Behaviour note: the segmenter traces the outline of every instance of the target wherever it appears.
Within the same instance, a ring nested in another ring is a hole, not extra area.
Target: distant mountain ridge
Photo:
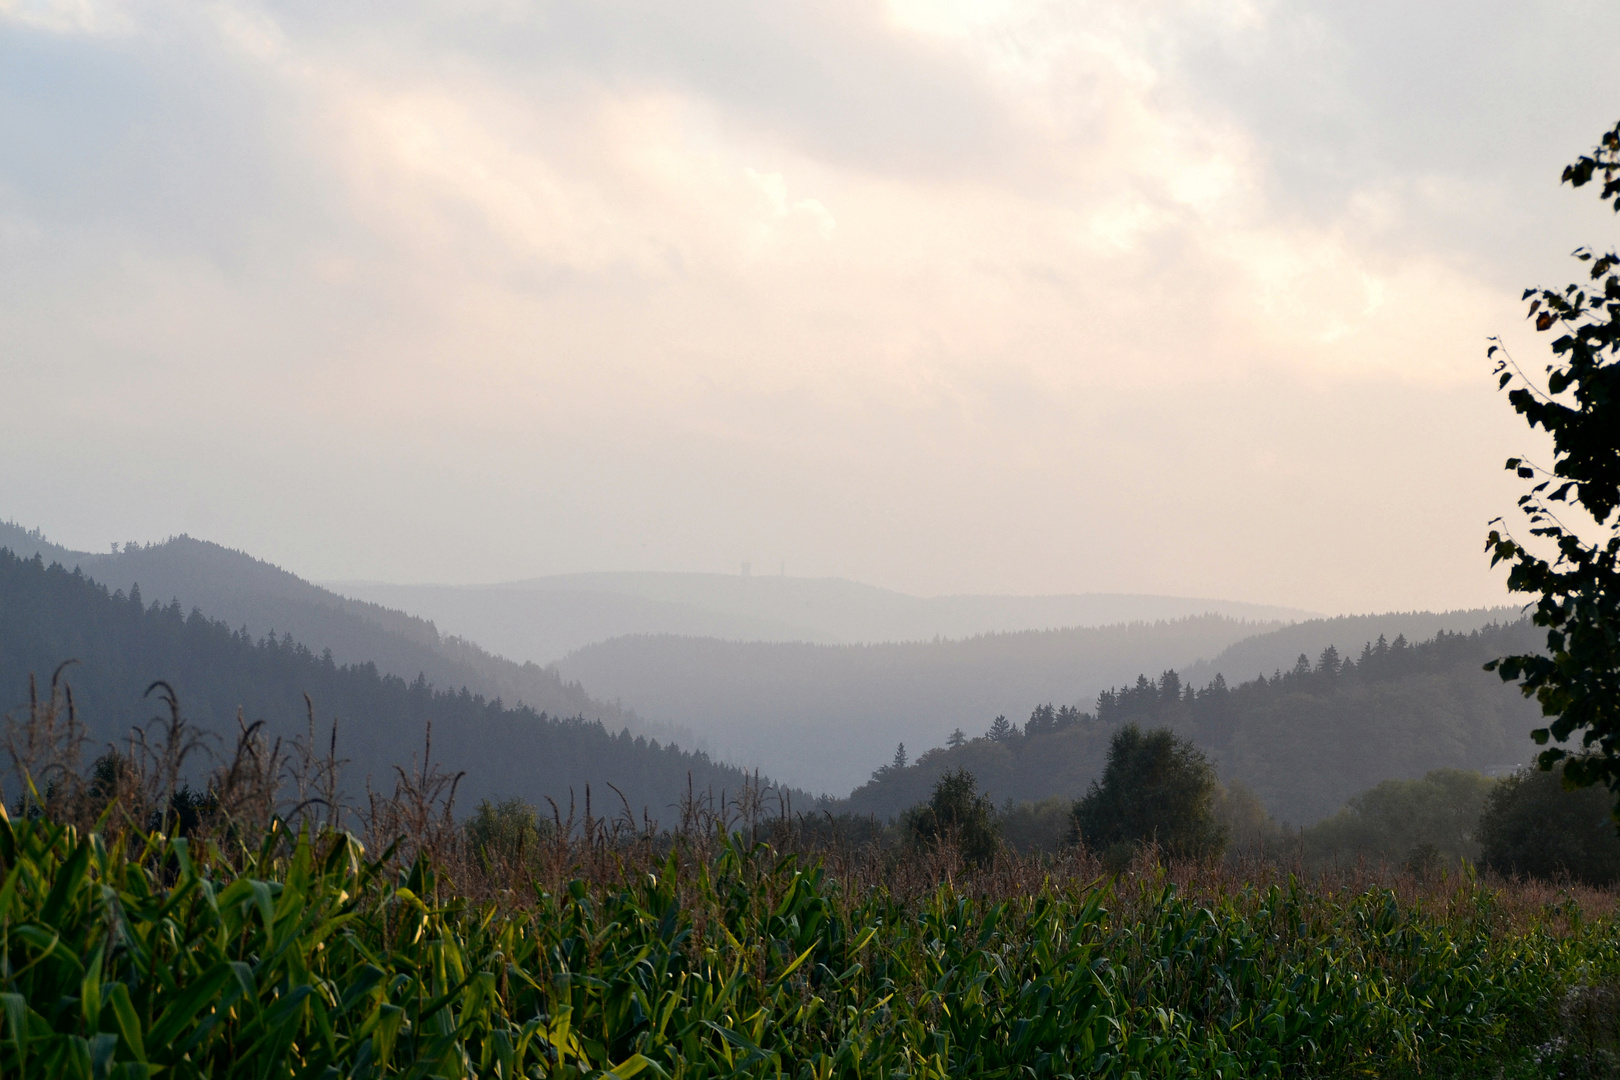
[[[506,660],[467,640],[443,636],[431,621],[381,605],[340,596],[267,562],[217,544],[182,536],[149,545],[130,544],[110,553],[77,552],[52,543],[39,531],[0,521],[0,546],[25,559],[38,554],[47,563],[58,562],[70,570],[77,567],[108,588],[127,592],[138,583],[148,602],[178,600],[185,612],[195,608],[257,638],[273,632],[291,636],[318,654],[329,649],[338,664],[374,663],[381,672],[412,680],[422,674],[432,685],[452,691],[464,687],[487,696],[554,715],[600,720],[609,730],[625,730],[691,746],[697,743],[691,733],[641,718],[620,706],[596,700],[577,684],[566,682],[553,669]]]
[[[779,779],[821,793],[844,794],[865,780],[875,767],[890,760],[898,741],[916,749],[941,744],[956,726],[972,734],[983,731],[998,713],[1018,718],[1040,703],[1082,701],[1142,670],[1178,667],[1217,653],[1244,637],[1278,628],[1276,623],[1248,623],[1216,615],[1159,622],[984,635],[967,639],[838,646],[785,642],[744,642],[659,635],[620,637],[578,650],[557,665],[564,675],[627,703],[641,712],[690,728],[736,761],[755,762]]]
[[[431,617],[436,624],[514,658],[549,664],[578,649],[616,637],[652,634],[743,641],[800,642],[835,645],[963,639],[989,634],[1168,620],[1207,614],[1264,622],[1288,622],[1315,617],[1315,613],[1289,608],[1220,600],[1127,594],[1088,594],[1037,596],[951,595],[924,598],[838,578],[640,572],[571,574],[482,586],[402,585],[367,582],[332,582],[327,587],[346,595]]]
[[[1300,653],[1314,660],[1328,644],[1347,652],[1379,637],[1427,640],[1442,632],[1465,633],[1518,619],[1516,608],[1486,608],[1442,613],[1415,612],[1258,624],[1211,616],[1157,622],[985,635],[968,639],[847,646],[773,642],[743,642],[656,635],[619,637],[578,650],[556,665],[563,674],[648,715],[690,728],[736,761],[756,762],[775,775],[812,790],[838,795],[860,784],[904,742],[913,754],[941,744],[957,726],[970,737],[983,732],[998,713],[1016,720],[1043,703],[1093,709],[1099,692],[1147,673],[1176,669],[1187,684],[1204,686],[1221,673],[1233,685],[1294,667]]]

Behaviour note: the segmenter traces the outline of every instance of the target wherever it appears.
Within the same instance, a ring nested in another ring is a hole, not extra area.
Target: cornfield
[[[739,828],[642,845],[553,839],[570,857],[530,875],[528,889],[459,887],[428,854],[368,853],[350,833],[308,825],[293,833],[279,818],[253,840],[83,829],[40,817],[0,821],[3,1075],[82,1078],[581,1077],[1249,1077],[1387,1075],[1601,1075],[1613,1045],[1612,993],[1620,968],[1611,897],[1478,882],[1466,873],[1439,881],[1313,880],[1142,860],[1123,876],[1105,878],[1094,861],[1008,861],[974,874],[942,853],[933,864],[875,868],[856,855],[787,853]]]

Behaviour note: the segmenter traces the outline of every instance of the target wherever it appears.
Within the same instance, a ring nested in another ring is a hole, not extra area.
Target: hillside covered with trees
[[[901,741],[923,746],[942,741],[954,727],[978,723],[1000,712],[1024,713],[1042,702],[1083,700],[1145,668],[1156,671],[1215,655],[1234,642],[1277,626],[1213,616],[1059,630],[980,635],[964,639],[835,646],[805,643],[747,642],[655,635],[618,638],[577,651],[557,665],[564,676],[650,716],[689,728],[708,742],[802,786],[838,794],[852,789]]]
[[[289,635],[319,654],[329,650],[338,664],[374,663],[381,672],[410,680],[421,674],[435,686],[461,688],[555,714],[600,719],[609,730],[628,728],[634,733],[692,744],[690,733],[649,722],[616,705],[594,699],[576,683],[563,680],[554,669],[503,659],[466,640],[441,634],[432,622],[388,607],[341,596],[249,554],[186,536],[146,545],[131,542],[105,554],[74,551],[52,543],[40,532],[0,521],[0,544],[24,559],[39,554],[47,565],[56,561],[126,594],[137,586],[149,603],[178,601],[183,612],[196,608],[256,638]]]
[[[79,571],[0,551],[0,712],[16,717],[28,709],[30,675],[44,698],[52,674],[65,660],[79,661],[64,671],[95,754],[105,744],[122,745],[131,727],[151,721],[162,705],[142,695],[155,679],[167,680],[192,723],[232,738],[239,708],[249,722],[263,719],[271,736],[290,737],[308,729],[305,693],[311,697],[321,738],[337,718],[337,756],[350,760],[343,780],[351,798],[361,793],[367,776],[391,787],[395,767],[422,755],[427,725],[433,725],[433,758],[451,772],[466,770],[459,804],[469,808],[482,798],[520,797],[543,806],[548,796],[566,808],[571,793],[582,802],[589,784],[598,814],[622,808],[609,783],[622,790],[634,808],[667,820],[689,788],[738,791],[748,779],[742,771],[646,737],[610,732],[594,719],[561,717],[456,688],[439,688],[420,675],[410,682],[371,663],[339,664],[330,652],[318,654],[289,636],[256,637],[173,602],[147,606],[139,590],[111,591]]]
[[[1021,725],[999,716],[976,738],[959,731],[947,745],[929,750],[910,762],[899,755],[838,806],[885,819],[925,800],[942,774],[967,768],[997,803],[1079,798],[1102,770],[1111,734],[1127,724],[1170,728],[1208,752],[1223,781],[1241,781],[1275,817],[1299,825],[1315,822],[1339,810],[1354,795],[1384,780],[1419,777],[1438,768],[1461,768],[1499,775],[1529,760],[1535,706],[1481,667],[1507,651],[1535,648],[1534,629],[1523,621],[1461,633],[1444,632],[1414,646],[1401,637],[1367,642],[1349,656],[1330,645],[1313,660],[1301,654],[1290,668],[1232,685],[1220,674],[1198,689],[1172,671],[1102,692],[1090,708],[1041,706]]]

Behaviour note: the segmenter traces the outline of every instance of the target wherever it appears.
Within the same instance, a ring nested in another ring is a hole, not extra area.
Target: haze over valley
[[[1308,617],[1303,610],[1229,601],[1121,594],[1046,596],[957,595],[924,598],[841,579],[806,579],[789,576],[782,574],[681,574],[664,572],[574,574],[485,586],[411,586],[361,582],[327,582],[334,592],[430,617],[442,630],[474,640],[508,657],[548,664],[584,647],[615,637],[654,634],[721,639],[839,644],[900,642],[1171,619],[1211,613],[1255,622]]]
[[[375,598],[470,598],[464,617],[494,619],[506,611],[526,641],[601,628],[631,631],[587,642],[550,665],[505,657],[473,640],[444,634],[424,613],[342,596],[241,552],[187,537],[100,554],[69,551],[36,531],[4,524],[0,544],[22,560],[10,581],[27,582],[27,561],[79,572],[84,582],[169,613],[152,626],[181,626],[190,615],[235,636],[244,659],[269,646],[296,649],[267,683],[209,669],[175,636],[147,655],[198,720],[227,731],[238,708],[289,738],[307,726],[302,693],[309,692],[323,725],[335,717],[353,756],[352,785],[384,773],[422,737],[438,705],[396,710],[414,691],[474,695],[495,712],[445,713],[436,736],[440,758],[468,771],[468,794],[561,802],[610,783],[641,807],[669,813],[686,768],[666,758],[661,780],[609,759],[566,770],[517,764],[548,752],[542,715],[703,757],[690,768],[733,787],[754,772],[806,799],[844,800],[884,768],[901,743],[914,758],[963,736],[981,742],[998,716],[1014,728],[1044,705],[1092,714],[1103,692],[1172,670],[1188,688],[1277,676],[1332,646],[1345,656],[1375,640],[1412,642],[1514,622],[1512,608],[1322,618],[1239,603],[1130,596],[916,598],[842,581],[691,575],[604,575],[482,589],[348,588]],[[1437,699],[1414,684],[1396,695],[1351,704],[1335,737],[1357,742],[1396,711],[1433,711],[1434,731],[1412,735],[1425,750],[1377,767],[1413,776],[1438,765],[1508,768],[1528,757],[1529,740],[1510,737],[1503,716],[1531,716],[1517,693],[1479,672]],[[96,626],[12,600],[8,668],[14,708],[30,671],[43,676],[54,654],[34,640],[56,641],[100,741],[113,742],[150,708],[136,693],[149,682],[123,649],[108,655]],[[979,763],[991,794],[1001,798],[1077,797],[1100,767],[1100,744],[1089,736],[1024,781]],[[1325,803],[1274,793],[1275,811],[1305,822],[1329,812],[1368,775],[1327,758],[1296,778],[1332,795]],[[812,640],[749,639],[749,626],[788,627],[791,616]],[[1255,779],[1258,765],[1240,766],[1228,731],[1216,760]],[[1057,629],[982,629],[1067,618],[1093,622]],[[904,808],[866,795],[847,805],[890,816]],[[648,632],[664,616],[704,633]],[[313,663],[321,685],[297,687],[299,664]],[[1484,744],[1457,727],[1494,732]],[[859,644],[817,642],[816,638],[867,638]],[[352,667],[360,684],[332,674]]]
[[[82,1080],[384,1080],[388,1077],[1490,1077],[1525,1080],[1620,1076],[1620,12],[1616,0],[1156,0],[388,0],[0,0],[0,793],[0,1077]]]
[[[1261,814],[1302,825],[1339,813],[1363,787],[1448,767],[1496,774],[1530,759],[1534,704],[1479,670],[1492,646],[1533,647],[1483,539],[1550,452],[1546,431],[1526,430],[1498,385],[1553,323],[1546,307],[1524,324],[1523,289],[1610,233],[1612,213],[1556,179],[1604,124],[1616,11],[1582,11],[1579,35],[1531,5],[1471,9],[1466,49],[1447,10],[1345,5],[701,4],[678,15],[646,3],[370,7],[43,0],[0,9],[0,276],[0,367],[15,414],[0,434],[0,549],[10,553],[0,709],[34,715],[57,668],[101,751],[151,718],[157,679],[225,746],[241,715],[288,740],[336,718],[356,790],[428,744],[466,776],[462,814],[488,796],[536,805],[611,785],[627,807],[669,812],[688,773],[731,791],[754,774],[822,810],[899,821],[955,761],[997,805],[1083,798],[1115,734],[1138,722],[1184,735]]]

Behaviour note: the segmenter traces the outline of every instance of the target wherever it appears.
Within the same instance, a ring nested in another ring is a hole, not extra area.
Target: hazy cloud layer
[[[1534,357],[1516,300],[1520,286],[1569,278],[1568,249],[1613,238],[1612,217],[1555,180],[1615,117],[1603,65],[1620,13],[1606,3],[801,3],[194,3],[0,0],[0,364],[13,408],[0,442],[0,510],[73,545],[191,532],[256,551],[309,576],[468,581],[587,569],[732,569],[743,560],[925,592],[1098,590],[1216,595],[1329,610],[1494,603],[1500,590],[1477,553],[1485,520],[1512,507],[1499,459],[1529,444],[1490,387],[1482,338],[1498,331]]]

